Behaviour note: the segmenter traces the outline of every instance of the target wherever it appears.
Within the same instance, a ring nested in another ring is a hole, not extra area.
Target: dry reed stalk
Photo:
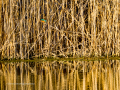
[[[2,24],[3,18],[2,20],[3,14],[3,8],[2,10],[3,3],[2,5],[3,1],[1,0],[0,3],[0,12],[1,10],[0,15],[0,49],[2,46],[2,41],[3,43],[2,38],[2,34],[3,22]],[[0,52],[0,59],[2,59],[2,52]]]
[[[27,7],[26,7],[28,11],[27,11],[27,21],[26,24],[27,24],[26,44],[27,44],[27,49],[29,51],[29,46],[31,46],[29,45],[29,31],[30,31],[30,26],[29,26],[29,22],[30,20],[28,19],[29,18],[29,10],[28,10],[28,7],[29,7],[29,3],[28,0],[27,0]],[[27,56],[24,56],[27,57],[29,59],[29,52],[28,52]],[[27,51],[24,51],[27,52]],[[26,53],[25,54],[26,55]],[[27,56],[28,56],[28,57]]]
[[[19,12],[20,18],[20,38],[19,36],[20,40],[20,56],[22,60],[23,58],[23,50],[22,45],[23,47],[22,41],[23,43],[22,36],[23,24],[22,26],[23,21],[21,20],[22,18],[22,12],[21,8],[22,10],[22,5],[20,0],[19,0],[20,8],[19,6],[20,10]]]
[[[40,25],[39,27],[40,19],[40,1],[38,1],[37,8],[38,9],[37,14],[37,18],[35,19],[38,19],[37,24],[38,35],[39,33],[40,35]],[[40,54],[41,46],[41,42],[39,38],[40,37],[37,37],[39,41],[38,44],[39,42],[38,49],[39,49],[38,53]],[[39,56],[40,58],[40,55]]]
[[[74,22],[75,24],[74,19],[74,18],[72,18],[72,23],[73,23],[72,27],[73,31],[72,29],[73,33],[72,37],[73,39],[73,45],[74,43],[73,48],[73,57],[75,57],[75,52],[76,54],[75,49],[75,27]],[[73,17],[74,17],[75,17],[75,13],[73,12],[75,12],[74,8],[75,10],[75,5],[73,1],[73,4],[71,8],[72,8],[72,11],[71,12]]]
[[[1,48],[2,40],[2,0],[0,2],[0,12],[1,10],[0,15],[0,46]],[[1,58],[1,54],[0,56]]]
[[[34,0],[33,11],[33,37],[32,35],[34,44],[35,42],[37,38],[36,34],[37,36],[37,31],[39,31],[35,29],[37,29],[36,23],[37,25],[37,20],[36,22],[37,16],[37,11],[36,10],[37,6],[36,8],[37,2],[38,1]],[[37,41],[35,45],[34,45],[33,52],[34,50],[33,55],[36,54],[37,54],[37,49],[36,51],[37,47]],[[38,21],[39,21],[39,20],[38,19]]]
[[[13,10],[12,6],[13,2],[14,1],[10,0],[10,30],[13,30],[14,26],[13,28]],[[13,48],[13,44],[12,43],[14,42],[10,41],[11,45],[10,43],[10,58],[14,58],[13,57],[14,54],[12,48],[13,50],[12,46]],[[13,38],[12,38],[13,40],[15,39]]]
[[[26,20],[25,19],[26,15],[25,11],[26,13],[25,7],[26,9],[25,5],[26,7],[26,2],[27,1],[23,0],[23,11],[24,19],[23,26],[23,30],[24,42],[25,44],[23,46],[23,54],[26,54],[27,47],[26,38],[27,33],[25,32],[27,32],[26,29]],[[27,58],[26,55],[25,58]]]

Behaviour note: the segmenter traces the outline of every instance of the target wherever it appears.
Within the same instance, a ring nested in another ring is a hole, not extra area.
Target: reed
[[[79,57],[84,56],[88,57],[89,56],[120,56],[120,39],[119,35],[120,31],[119,32],[120,26],[120,9],[119,0],[64,0],[1,0],[0,3],[0,38],[0,59],[8,58],[9,59],[15,58],[28,59],[34,57],[56,57],[60,56],[67,57],[71,56],[75,57],[77,56]],[[46,20],[45,22],[40,20],[42,19]]]

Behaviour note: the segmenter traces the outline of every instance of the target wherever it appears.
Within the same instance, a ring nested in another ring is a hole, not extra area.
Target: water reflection
[[[43,90],[119,90],[120,88],[120,61],[118,60],[111,60],[107,61],[54,61],[36,62],[13,62],[9,63],[3,62],[5,63],[0,63],[0,90]]]

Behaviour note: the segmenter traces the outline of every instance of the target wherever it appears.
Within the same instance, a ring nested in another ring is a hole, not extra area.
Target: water
[[[120,90],[120,61],[118,60],[113,60],[95,61],[74,61],[70,60],[72,61],[44,61],[26,62],[1,62],[0,65],[0,90]]]

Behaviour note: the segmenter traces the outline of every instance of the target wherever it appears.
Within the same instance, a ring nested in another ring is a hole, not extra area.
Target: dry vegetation
[[[53,57],[61,56],[66,57],[73,56],[79,56],[77,57],[84,56],[109,56],[113,55],[120,56],[120,25],[120,1],[118,0],[0,0],[0,9],[1,9],[0,13],[1,17],[0,22],[0,57],[1,59],[8,58],[8,59],[13,58],[19,58],[23,59],[33,57],[33,56],[38,57],[44,57],[55,56]],[[48,22],[44,23],[39,20],[44,19]]]

